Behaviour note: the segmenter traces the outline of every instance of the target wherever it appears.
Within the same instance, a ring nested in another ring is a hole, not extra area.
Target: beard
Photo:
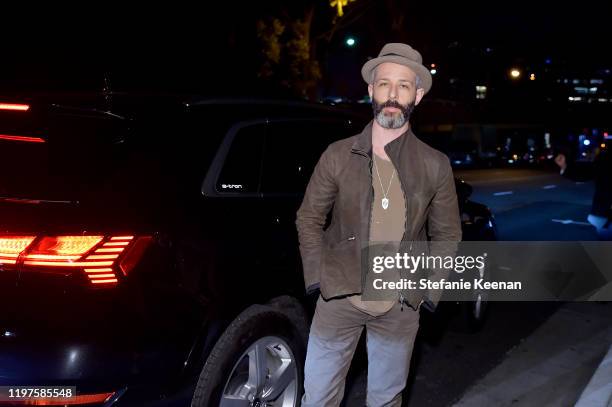
[[[406,123],[407,123],[415,106],[414,102],[406,104],[405,106],[396,101],[389,100],[383,103],[379,103],[372,97],[372,104],[374,116],[375,119],[380,126],[387,129],[396,129],[401,127]],[[397,108],[400,112],[389,114],[386,115],[383,109],[388,107]]]

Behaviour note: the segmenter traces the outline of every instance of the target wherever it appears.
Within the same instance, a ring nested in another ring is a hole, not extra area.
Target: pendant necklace
[[[377,164],[376,163],[376,155],[377,154],[373,153],[374,159],[374,164],[378,178],[380,183],[383,196],[381,203],[384,210],[388,208],[389,204],[389,200],[387,197],[390,190],[390,187],[394,177],[395,173],[395,167],[394,169],[389,182],[386,192],[385,191],[381,178],[379,173]]]

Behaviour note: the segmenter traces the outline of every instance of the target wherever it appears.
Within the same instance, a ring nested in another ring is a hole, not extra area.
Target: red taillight
[[[103,236],[57,236],[55,237],[43,237],[30,249],[24,257],[24,265],[29,266],[70,267],[81,267],[83,264],[82,257],[90,251],[103,240]]]
[[[116,236],[109,239],[101,245],[92,253],[85,258],[85,260],[89,260],[91,265],[85,269],[87,276],[92,284],[100,285],[113,284],[117,283],[117,277],[112,273],[113,269],[108,267],[115,264],[117,259],[134,238],[134,236]],[[108,249],[114,249],[114,252],[107,252]],[[120,247],[116,245],[120,243]],[[96,266],[92,264],[97,263]]]
[[[73,257],[79,258],[93,248],[102,241],[103,236],[58,236],[54,237],[44,237],[38,241],[36,245],[29,250],[26,259],[31,258],[40,253],[51,256],[56,256],[60,258],[68,257],[72,258]]]
[[[23,136],[10,135],[0,134],[0,140],[19,141],[23,142],[40,143],[45,143],[45,140],[41,138],[37,137]]]
[[[133,245],[134,236],[118,236],[82,235],[80,236],[46,236],[38,238],[34,236],[0,236],[0,264],[23,265],[25,271],[32,269],[37,270],[51,270],[66,269],[76,271],[80,270],[86,275],[89,282],[97,286],[115,285],[118,281],[117,271],[120,270],[125,275],[135,266],[150,241],[150,237],[140,237]],[[124,253],[128,248],[129,256]]]
[[[35,236],[4,236],[0,238],[0,264],[16,264],[18,256],[30,245],[35,238]]]
[[[14,400],[9,401],[2,405],[19,406],[56,406],[97,404],[107,402],[116,392],[110,392],[108,393],[87,394],[77,395],[72,397],[51,399],[53,398],[41,398],[37,399],[31,398],[23,399],[18,401]]]
[[[21,111],[28,111],[30,108],[30,106],[26,104],[22,104],[4,103],[0,103],[0,110]]]
[[[152,236],[143,236],[136,239],[134,243],[129,247],[128,251],[119,264],[119,268],[126,277],[131,271],[140,261],[146,249],[149,245],[152,240]]]

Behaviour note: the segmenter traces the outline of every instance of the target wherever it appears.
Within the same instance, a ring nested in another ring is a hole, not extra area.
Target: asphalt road
[[[474,189],[471,199],[487,205],[492,209],[497,221],[500,240],[539,240],[544,241],[597,240],[596,234],[592,226],[588,224],[586,219],[591,207],[593,192],[593,182],[574,182],[561,176],[556,172],[521,169],[490,169],[488,170],[471,170],[455,171],[455,175],[470,183]]]
[[[460,315],[452,319],[422,314],[420,331],[415,347],[408,384],[403,396],[403,406],[451,406],[475,383],[503,361],[508,352],[519,345],[551,317],[559,308],[561,304],[549,302],[498,303],[490,304],[487,322],[479,333],[466,333],[456,329],[459,325]],[[496,218],[500,240],[597,240],[594,229],[585,221],[590,209],[593,187],[592,182],[578,183],[563,178],[556,172],[512,168],[506,169],[472,170],[455,171],[455,175],[462,178],[473,186],[472,200],[485,204],[491,208]],[[344,406],[365,406],[365,398],[367,375],[365,364],[365,349],[362,343],[349,373]]]

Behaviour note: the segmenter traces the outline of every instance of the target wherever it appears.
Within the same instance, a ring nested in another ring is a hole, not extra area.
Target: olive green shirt
[[[400,242],[404,233],[406,211],[404,194],[396,171],[391,161],[387,161],[373,153],[372,184],[374,191],[370,223],[369,242]],[[351,304],[361,310],[375,316],[384,314],[391,309],[396,300],[372,301],[362,301],[361,294],[349,297]],[[389,200],[387,209],[383,208],[382,201],[385,196]]]

